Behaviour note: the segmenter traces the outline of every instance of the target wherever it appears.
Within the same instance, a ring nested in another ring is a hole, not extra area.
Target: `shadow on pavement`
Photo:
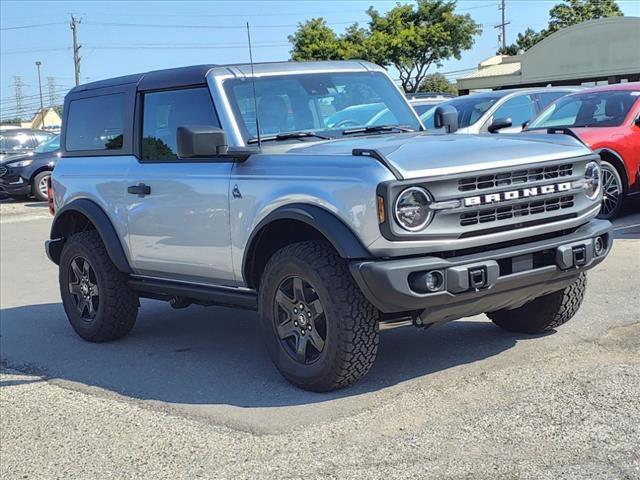
[[[265,407],[308,404],[380,390],[400,382],[487,358],[513,347],[521,337],[501,330],[489,322],[460,321],[423,331],[410,327],[383,331],[377,361],[370,373],[356,385],[330,394],[317,394],[301,391],[288,384],[278,373],[269,358],[263,345],[255,314],[233,309],[194,306],[177,312],[162,302],[143,301],[137,324],[131,334],[123,340],[102,344],[91,344],[78,338],[68,323],[61,304],[57,303],[8,308],[0,311],[2,359],[5,366],[28,372],[103,388],[133,398],[194,405],[223,404],[244,407]]]

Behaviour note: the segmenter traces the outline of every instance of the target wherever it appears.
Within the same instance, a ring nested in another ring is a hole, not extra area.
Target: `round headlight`
[[[411,187],[404,190],[398,197],[395,203],[395,216],[396,220],[401,227],[409,231],[418,231],[425,227],[430,221],[432,216],[432,212],[430,208],[431,198],[430,194],[424,189],[420,187]]]
[[[585,174],[585,181],[584,185],[585,193],[589,199],[594,200],[598,197],[601,187],[601,169],[598,163],[594,162],[590,162],[586,165]]]

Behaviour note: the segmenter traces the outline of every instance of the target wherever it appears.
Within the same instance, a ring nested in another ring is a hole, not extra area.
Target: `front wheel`
[[[501,310],[487,313],[488,317],[497,325],[506,330],[515,332],[535,334],[549,331],[556,328],[570,320],[578,310],[584,297],[586,286],[586,277],[583,272],[576,281],[562,290],[539,297],[521,307],[509,310]]]
[[[624,197],[624,187],[621,176],[615,166],[605,161],[601,162],[602,171],[603,197],[600,212],[598,217],[604,219],[611,219],[617,216],[621,209]]]
[[[48,180],[51,175],[51,171],[44,171],[39,173],[33,178],[32,185],[32,194],[36,200],[41,201],[48,201]]]
[[[90,342],[103,342],[121,338],[128,334],[135,324],[138,310],[138,297],[128,286],[127,276],[119,271],[112,262],[96,230],[89,230],[72,235],[66,242],[62,251],[59,266],[59,276],[60,290],[64,309],[73,328],[80,337]]]
[[[378,312],[364,297],[355,283],[344,262],[327,242],[311,241],[289,245],[276,252],[269,261],[261,278],[259,296],[260,321],[269,353],[280,373],[290,382],[300,388],[320,392],[330,391],[352,384],[367,373],[374,361],[377,351],[379,338],[378,327]]]

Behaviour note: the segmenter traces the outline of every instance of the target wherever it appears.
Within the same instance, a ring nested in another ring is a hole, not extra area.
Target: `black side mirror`
[[[221,129],[216,127],[194,125],[192,126],[181,126],[177,128],[177,143],[178,157],[183,158],[208,157],[224,155],[228,153],[228,144],[225,132]]]
[[[525,130],[529,124],[530,122],[530,120],[528,120],[524,122],[523,121],[522,126],[521,124],[523,130]]]
[[[512,119],[510,118],[497,118],[499,119],[494,119],[488,128],[489,133],[497,133],[500,129],[512,127]]]
[[[639,127],[640,127],[640,115],[637,115],[639,116],[635,119],[634,124]]]
[[[450,105],[441,105],[436,108],[434,115],[434,125],[436,129],[445,128],[448,133],[454,133],[458,128],[458,113],[456,108]]]

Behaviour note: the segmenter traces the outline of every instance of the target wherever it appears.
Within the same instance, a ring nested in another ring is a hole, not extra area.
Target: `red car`
[[[591,88],[561,98],[549,106],[528,126],[527,130],[564,127],[569,128],[594,151],[600,154],[602,162],[602,175],[604,187],[604,195],[600,214],[600,218],[614,218],[619,211],[625,197],[640,194],[640,82],[634,82]]]

